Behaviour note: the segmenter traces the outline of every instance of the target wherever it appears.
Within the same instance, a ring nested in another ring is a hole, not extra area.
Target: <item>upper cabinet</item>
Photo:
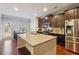
[[[38,19],[38,27],[41,28],[42,28],[42,23],[43,25],[42,19]]]
[[[66,20],[79,18],[79,8],[75,8],[67,11],[66,10],[64,15]]]
[[[48,22],[50,22],[50,26],[52,27],[52,21],[53,15],[49,15],[47,16],[48,18]]]
[[[52,19],[52,25],[55,27],[64,27],[65,23],[65,21],[64,14],[58,14],[60,15],[55,15]]]
[[[65,20],[75,19],[79,18],[79,8],[73,8],[75,9],[66,10],[64,13],[56,15],[49,15],[45,17],[48,17],[47,22],[49,22],[51,27],[64,27],[65,25]],[[38,22],[38,27],[41,28],[42,28],[44,24],[46,21],[45,19],[39,19]]]
[[[46,17],[48,17],[47,21],[44,19],[43,18],[38,20],[38,26],[39,28],[43,28],[43,26],[45,22],[49,22],[51,27],[64,27],[65,25],[65,21],[64,14],[61,14],[52,16],[51,15],[49,16]]]
[[[75,11],[75,17],[78,18],[79,18],[79,8],[76,8]]]
[[[44,18],[39,18],[38,21],[38,26],[39,28],[43,28],[44,24],[45,23],[49,21]]]
[[[44,20],[42,19],[38,19],[38,27],[41,28],[43,27]]]

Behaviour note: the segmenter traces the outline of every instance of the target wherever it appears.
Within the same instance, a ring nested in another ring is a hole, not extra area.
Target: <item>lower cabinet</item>
[[[58,44],[65,47],[65,35],[63,34],[58,34],[52,33],[49,35],[56,36],[57,36],[57,44]]]
[[[65,46],[65,35],[59,34],[57,40],[57,44],[64,46]]]

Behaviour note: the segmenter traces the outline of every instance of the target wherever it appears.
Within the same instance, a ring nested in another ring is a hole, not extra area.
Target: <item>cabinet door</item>
[[[78,18],[79,18],[79,8],[76,8],[75,11],[75,17]]]
[[[59,19],[59,23],[60,27],[64,27],[65,25],[65,21],[64,14],[61,14],[58,19]]]
[[[38,21],[38,27],[41,28],[42,28],[42,20],[40,18]]]
[[[59,27],[57,26],[58,22],[57,17],[55,15],[52,20],[53,27]]]
[[[63,14],[58,15],[54,16],[52,20],[52,25],[53,23],[54,27],[64,27],[65,23],[65,19]]]
[[[52,27],[52,20],[53,16],[48,16],[48,22],[50,22],[50,26]]]
[[[72,9],[65,12],[65,19],[67,20],[71,19],[75,19],[76,18],[75,15],[75,9]]]

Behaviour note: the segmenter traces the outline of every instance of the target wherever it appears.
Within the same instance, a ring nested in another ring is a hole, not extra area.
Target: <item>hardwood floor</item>
[[[1,40],[0,41],[0,55],[18,55],[19,54],[17,49],[16,46],[17,48],[16,44],[16,40],[12,39],[3,39]]]
[[[57,50],[56,48],[57,53],[55,54],[60,55],[79,55],[75,53],[66,49],[62,46],[61,45],[57,45]]]
[[[25,47],[18,49],[17,48],[16,40],[12,39],[1,39],[0,42],[0,55],[30,55],[30,53]],[[57,45],[57,50],[56,48],[57,53],[55,54],[60,55],[77,55],[77,54],[70,51],[66,50],[63,46]]]

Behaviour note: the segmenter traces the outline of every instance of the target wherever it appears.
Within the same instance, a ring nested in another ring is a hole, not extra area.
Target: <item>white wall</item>
[[[30,28],[31,32],[37,33],[36,32],[38,28],[38,21],[35,17],[31,19],[31,23]]]
[[[4,27],[6,23],[10,23],[10,25],[12,29],[13,32],[14,30],[18,32],[20,27],[23,25],[25,25],[28,33],[29,31],[30,33],[30,19],[28,19],[20,17],[10,16],[6,15],[2,15],[2,19],[1,17],[2,22],[3,34],[4,37],[4,28],[6,27]],[[12,32],[12,34],[13,34],[13,33]]]
[[[32,20],[20,17],[11,16],[7,15],[2,15],[2,17],[0,19],[0,26],[1,24],[0,29],[0,37],[4,37],[4,24],[8,22],[10,23],[13,31],[16,30],[14,31],[19,31],[19,27],[24,24],[26,24],[27,32],[36,32],[38,28],[38,20],[35,18],[30,19]],[[2,27],[1,28],[1,26],[2,26]]]
[[[1,13],[0,15],[0,40],[2,37],[2,29],[1,18]]]

